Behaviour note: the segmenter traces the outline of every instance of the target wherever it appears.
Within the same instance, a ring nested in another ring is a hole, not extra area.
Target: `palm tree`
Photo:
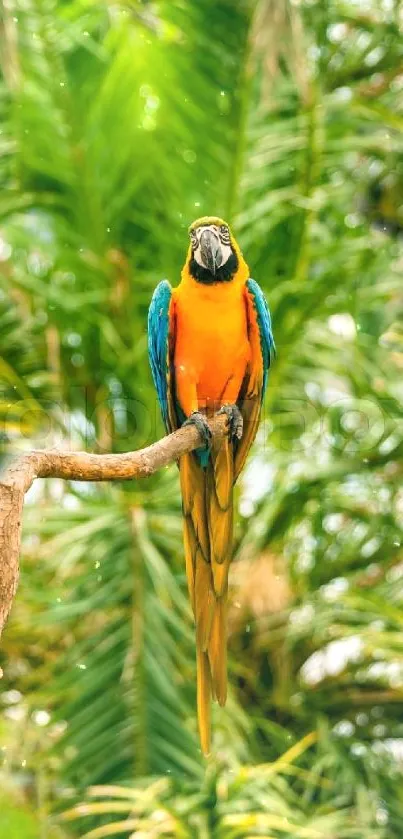
[[[1,106],[3,197],[0,202],[5,308],[26,329],[17,346],[4,332],[4,414],[11,444],[68,445],[118,451],[139,447],[163,434],[146,359],[146,311],[153,287],[165,274],[174,283],[183,261],[188,221],[206,212],[216,211],[233,223],[251,267],[268,294],[279,352],[269,386],[262,431],[240,489],[230,631],[230,700],[215,716],[215,757],[206,768],[198,748],[194,710],[193,634],[183,571],[179,494],[175,469],[142,482],[103,487],[52,484],[39,488],[26,510],[22,585],[4,643],[5,699],[4,737],[13,753],[7,776],[17,782],[21,760],[36,796],[40,790],[42,830],[48,829],[47,809],[65,810],[71,796],[69,830],[96,836],[341,837],[348,839],[400,837],[401,805],[398,763],[402,707],[401,606],[401,282],[400,201],[401,165],[401,10],[369,1],[365,12],[338,2],[190,2],[114,4],[30,0],[22,9],[11,1],[3,5]],[[41,406],[27,417],[23,408],[28,398]]]

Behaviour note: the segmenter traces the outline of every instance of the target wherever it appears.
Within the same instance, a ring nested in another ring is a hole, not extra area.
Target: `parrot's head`
[[[186,266],[191,277],[198,282],[205,284],[228,282],[234,279],[237,273],[242,256],[227,223],[218,217],[203,217],[193,222],[189,228],[190,244]]]

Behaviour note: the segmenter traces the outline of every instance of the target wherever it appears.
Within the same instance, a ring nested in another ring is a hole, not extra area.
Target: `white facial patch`
[[[222,259],[221,266],[225,265],[232,253],[232,249],[230,243],[228,228],[221,231],[220,227],[216,225],[205,225],[191,231],[191,240],[194,258],[201,267],[208,268],[208,267],[203,260],[201,250],[201,238],[203,231],[209,230],[216,236],[220,244]]]

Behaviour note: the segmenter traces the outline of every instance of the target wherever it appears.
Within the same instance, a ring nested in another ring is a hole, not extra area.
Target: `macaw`
[[[226,655],[226,622],[228,575],[232,551],[233,513],[233,487],[244,465],[248,452],[257,432],[269,369],[275,349],[268,306],[260,286],[249,275],[249,269],[227,223],[218,217],[203,217],[193,222],[189,228],[190,242],[179,285],[173,289],[166,279],[159,283],[152,297],[148,320],[148,340],[150,364],[166,430],[170,433],[183,425],[193,424],[198,428],[203,444],[196,451],[182,456],[179,463],[184,523],[184,543],[187,580],[196,626],[197,700],[200,741],[204,755],[210,752],[210,697],[225,705],[227,690]],[[218,442],[212,438],[207,419],[218,411],[228,416],[228,436]]]

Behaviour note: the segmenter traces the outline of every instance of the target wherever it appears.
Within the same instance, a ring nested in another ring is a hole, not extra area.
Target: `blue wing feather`
[[[248,291],[251,296],[256,313],[259,330],[263,364],[263,374],[262,401],[263,401],[268,379],[268,372],[276,351],[272,330],[271,315],[266,299],[258,283],[254,279],[249,279],[246,284]]]
[[[151,369],[165,427],[168,432],[173,430],[169,411],[171,366],[170,353],[170,340],[172,329],[170,315],[170,308],[172,296],[172,290],[168,281],[164,280],[159,283],[155,290],[150,304],[148,316],[148,350]]]

